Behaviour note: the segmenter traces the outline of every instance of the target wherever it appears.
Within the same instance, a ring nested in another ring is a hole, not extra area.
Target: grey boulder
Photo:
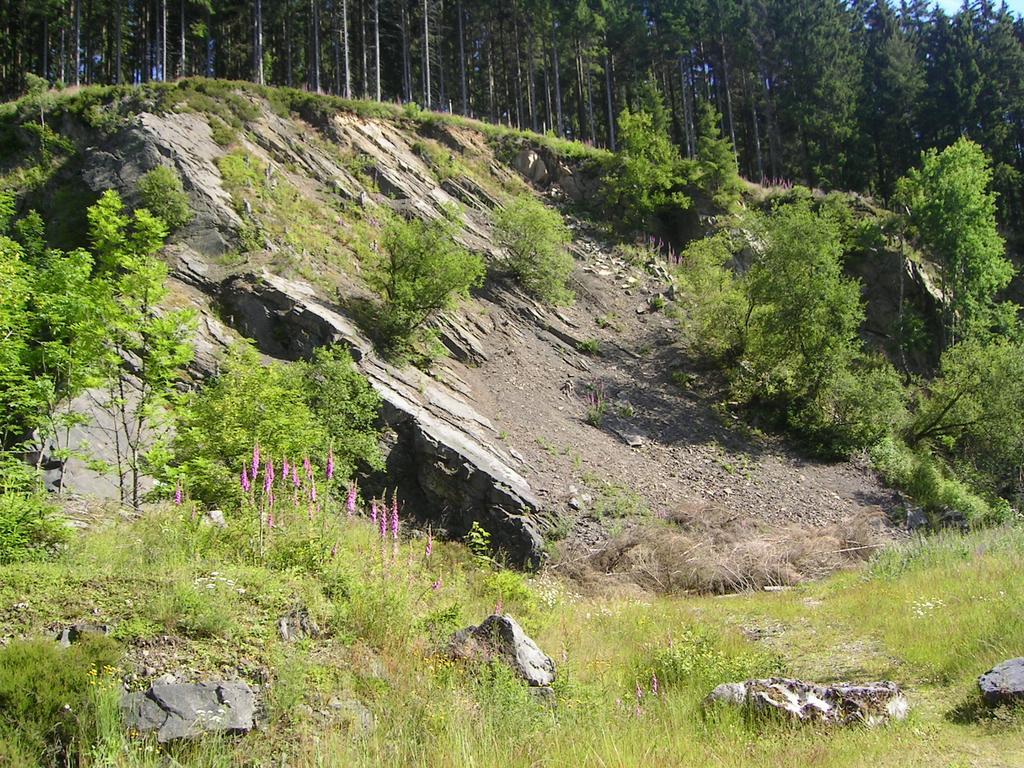
[[[160,743],[216,732],[246,733],[256,726],[256,697],[249,685],[243,681],[218,682],[210,681],[192,684],[154,683],[146,692],[128,693],[122,698],[121,709],[126,727],[142,732],[155,732]]]
[[[551,658],[544,653],[511,616],[494,614],[485,619],[479,626],[471,626],[458,631],[453,638],[451,648],[454,658],[489,661],[496,658],[504,661],[525,681],[531,686],[540,687],[550,686],[555,678],[555,665]]]
[[[62,628],[58,631],[54,638],[62,647],[67,647],[86,636],[105,636],[110,634],[112,628],[108,625],[96,625],[85,623],[79,623]]]
[[[856,724],[875,725],[889,721],[905,719],[909,705],[899,686],[889,681],[858,684],[842,683],[823,685],[785,678],[766,678],[719,685],[707,697],[706,704],[720,703],[738,706],[760,712],[775,712],[798,721],[828,723],[842,725]]]
[[[983,701],[990,706],[996,706],[1006,704],[1024,703],[1024,656],[1005,661],[997,665],[980,677],[978,683]]]

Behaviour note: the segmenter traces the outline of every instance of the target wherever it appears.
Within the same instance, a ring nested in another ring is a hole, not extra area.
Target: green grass
[[[584,598],[552,575],[528,576],[488,566],[461,545],[437,543],[428,562],[420,538],[381,548],[375,528],[332,507],[322,518],[291,511],[261,545],[252,519],[234,519],[226,532],[194,523],[186,509],[163,509],[83,535],[54,561],[0,567],[0,606],[21,605],[1,614],[0,635],[28,635],[81,618],[112,622],[126,651],[122,671],[138,658],[138,643],[161,634],[174,636],[174,663],[210,676],[237,669],[267,670],[268,729],[248,737],[217,739],[171,749],[187,765],[256,764],[390,766],[644,765],[787,766],[1011,766],[1024,749],[1024,717],[1011,714],[972,721],[956,714],[971,711],[976,675],[1024,648],[1023,530],[1010,528],[916,541],[882,553],[863,569],[789,591],[724,597]],[[825,730],[749,722],[728,713],[705,717],[701,699],[718,682],[778,670],[818,680],[892,678],[908,689],[914,710],[909,721],[880,729]],[[500,601],[558,663],[557,708],[541,706],[501,667],[468,668],[452,664],[440,650],[452,630],[482,619]],[[333,696],[355,696],[375,713],[377,729],[355,738],[343,723],[325,724],[309,715]],[[117,759],[83,758],[83,765],[158,765],[163,758],[149,741],[110,736],[104,742]],[[326,634],[291,645],[277,639],[275,619],[297,605],[305,605]],[[649,679],[657,671],[662,695],[650,696]],[[766,639],[752,643],[742,632],[763,629]],[[637,709],[636,684],[646,692]]]

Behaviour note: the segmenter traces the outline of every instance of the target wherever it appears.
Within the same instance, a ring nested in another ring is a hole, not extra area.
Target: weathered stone
[[[515,156],[513,164],[516,170],[530,181],[540,186],[546,185],[549,179],[549,173],[546,165],[538,153],[531,149],[523,149]]]
[[[125,693],[121,705],[125,727],[142,732],[155,732],[159,743],[215,732],[246,733],[256,726],[256,697],[249,685],[243,681],[221,682],[210,681],[192,684],[173,684],[155,683],[146,692]]]
[[[536,515],[539,504],[526,480],[513,467],[513,460],[496,443],[493,425],[447,387],[415,370],[399,369],[377,358],[368,340],[342,313],[317,296],[310,285],[264,273],[233,278],[222,287],[222,299],[236,328],[255,339],[264,353],[291,360],[306,358],[319,346],[338,343],[348,346],[359,369],[382,399],[382,418],[398,437],[388,453],[386,468],[390,478],[400,478],[399,494],[411,512],[428,517],[440,509],[447,510],[443,525],[455,536],[464,535],[476,520],[491,534],[492,543],[514,562],[538,566],[545,550]]]
[[[347,697],[343,698],[333,697],[328,703],[331,713],[331,719],[342,724],[346,731],[353,736],[363,736],[368,735],[374,731],[376,724],[374,715],[363,703],[356,699]]]
[[[471,660],[487,660],[498,658],[503,660],[531,686],[540,687],[550,686],[555,678],[555,665],[551,658],[542,652],[536,644],[510,615],[492,614],[478,626],[471,626],[457,632],[451,642],[451,652],[455,658]]]
[[[57,634],[54,639],[61,645],[66,647],[86,636],[94,635],[100,635],[105,636],[110,634],[112,628],[108,625],[97,625],[86,623],[78,623],[76,624],[62,628]]]
[[[318,637],[321,633],[319,626],[310,616],[308,610],[303,607],[292,611],[278,620],[278,630],[282,640],[288,642],[308,637],[313,638]]]
[[[987,705],[994,706],[1009,704],[1024,704],[1024,657],[1019,657],[1002,662],[984,674],[980,676],[978,682],[982,698]]]
[[[843,725],[858,723],[874,725],[891,720],[901,720],[907,715],[908,703],[902,692],[896,684],[888,681],[859,684],[844,683],[823,685],[785,678],[767,678],[720,685],[709,694],[705,704],[719,703],[745,707],[759,712],[775,712],[800,721],[829,723]]]

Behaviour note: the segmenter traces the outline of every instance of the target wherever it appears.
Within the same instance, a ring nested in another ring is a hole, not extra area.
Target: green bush
[[[668,689],[679,687],[700,691],[703,695],[721,683],[742,681],[746,679],[768,677],[783,673],[782,664],[780,658],[745,645],[729,644],[716,632],[702,628],[687,628],[680,635],[673,638],[669,646],[658,650],[638,671],[639,682],[644,685],[656,674],[661,685]]]
[[[495,216],[495,228],[498,241],[508,252],[506,265],[518,282],[529,292],[545,302],[556,305],[571,302],[573,295],[566,285],[574,266],[574,259],[565,247],[571,242],[571,234],[557,211],[544,205],[531,195],[524,194],[510,200]]]
[[[686,295],[687,322],[695,347],[712,360],[730,360],[743,348],[747,302],[742,289],[742,285],[728,265],[733,257],[733,247],[727,234],[720,233],[713,236],[692,242],[681,254],[681,264],[676,272],[679,289]]]
[[[380,259],[367,276],[367,281],[380,295],[382,302],[374,318],[381,340],[386,346],[399,350],[409,345],[427,320],[440,311],[450,308],[462,297],[468,296],[470,289],[482,283],[485,269],[482,259],[456,242],[457,225],[453,218],[429,221],[418,219],[408,220],[394,217],[385,226],[381,241]]]
[[[175,412],[176,434],[160,473],[167,489],[180,480],[194,500],[226,510],[238,510],[240,503],[239,478],[243,465],[251,461],[254,445],[259,444],[262,454],[279,465],[284,457],[295,463],[307,458],[323,467],[329,451],[333,452],[339,482],[347,477],[361,460],[378,467],[381,462],[375,425],[380,400],[354,368],[348,353],[340,349],[319,351],[310,363],[263,365],[256,351],[245,344],[230,349],[218,377],[184,401]]]
[[[0,492],[0,565],[27,560],[37,560],[52,554],[55,547],[68,538],[69,530],[66,524],[57,516],[56,511],[43,493],[27,494],[12,492]]]
[[[102,705],[96,689],[110,676],[110,667],[117,662],[119,654],[116,642],[106,637],[86,637],[65,650],[51,640],[16,640],[0,650],[0,745],[0,762],[4,757],[4,748],[17,760],[29,765],[46,766],[76,765],[92,745],[93,735],[99,730],[97,721]]]
[[[139,182],[139,189],[143,205],[165,223],[169,231],[177,230],[192,220],[193,216],[188,197],[184,190],[181,180],[176,171],[166,166],[159,166],[144,175]]]

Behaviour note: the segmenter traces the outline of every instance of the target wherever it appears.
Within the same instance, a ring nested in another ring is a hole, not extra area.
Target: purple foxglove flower
[[[308,457],[305,457],[303,461],[303,466],[306,474],[311,480],[313,471],[312,470],[312,466],[310,461]]]
[[[356,510],[357,490],[357,486],[354,482],[349,488],[346,505],[348,516],[352,517]]]
[[[315,504],[317,500],[317,494],[316,481],[312,481],[310,488],[310,500]]]
[[[656,673],[652,673],[651,690],[653,696],[657,697],[659,694],[659,682]]]
[[[287,458],[284,458],[282,462],[282,480],[287,480],[289,476],[290,470],[291,468]]]
[[[326,467],[326,476],[328,480],[331,480],[333,476],[335,467],[334,462],[333,451],[330,451],[328,457]]]
[[[439,591],[443,585],[443,581],[441,576],[439,576],[432,585],[432,591]]]
[[[274,517],[272,512],[269,512],[267,518],[267,524],[268,528],[273,529],[275,526]]]
[[[643,691],[638,681],[636,684],[635,691],[636,698],[638,702],[642,700],[643,696]]]
[[[292,472],[293,482],[295,488],[299,488],[301,484],[300,474],[297,467],[294,467]]]
[[[504,610],[503,598],[499,598],[494,608],[493,613],[497,615],[502,615]]]
[[[387,538],[388,522],[388,516],[386,506],[380,514],[379,523],[379,529],[382,540]]]
[[[182,505],[183,491],[180,479],[178,480],[176,486],[175,495],[174,500],[176,505]]]
[[[428,537],[425,548],[425,557],[429,559],[431,557],[433,546],[433,542],[432,531],[428,531]]]
[[[268,460],[264,468],[265,477],[264,488],[264,493],[269,493],[274,480],[274,473],[272,460]]]
[[[259,445],[258,442],[254,444],[253,453],[251,474],[254,481],[259,471],[260,463],[260,454]]]
[[[241,474],[241,486],[244,492],[248,493],[251,488],[251,483],[249,477],[248,471],[248,467],[243,463],[243,468]]]
[[[392,508],[391,519],[391,528],[392,538],[396,541],[398,540],[399,526],[398,506],[396,501]]]

